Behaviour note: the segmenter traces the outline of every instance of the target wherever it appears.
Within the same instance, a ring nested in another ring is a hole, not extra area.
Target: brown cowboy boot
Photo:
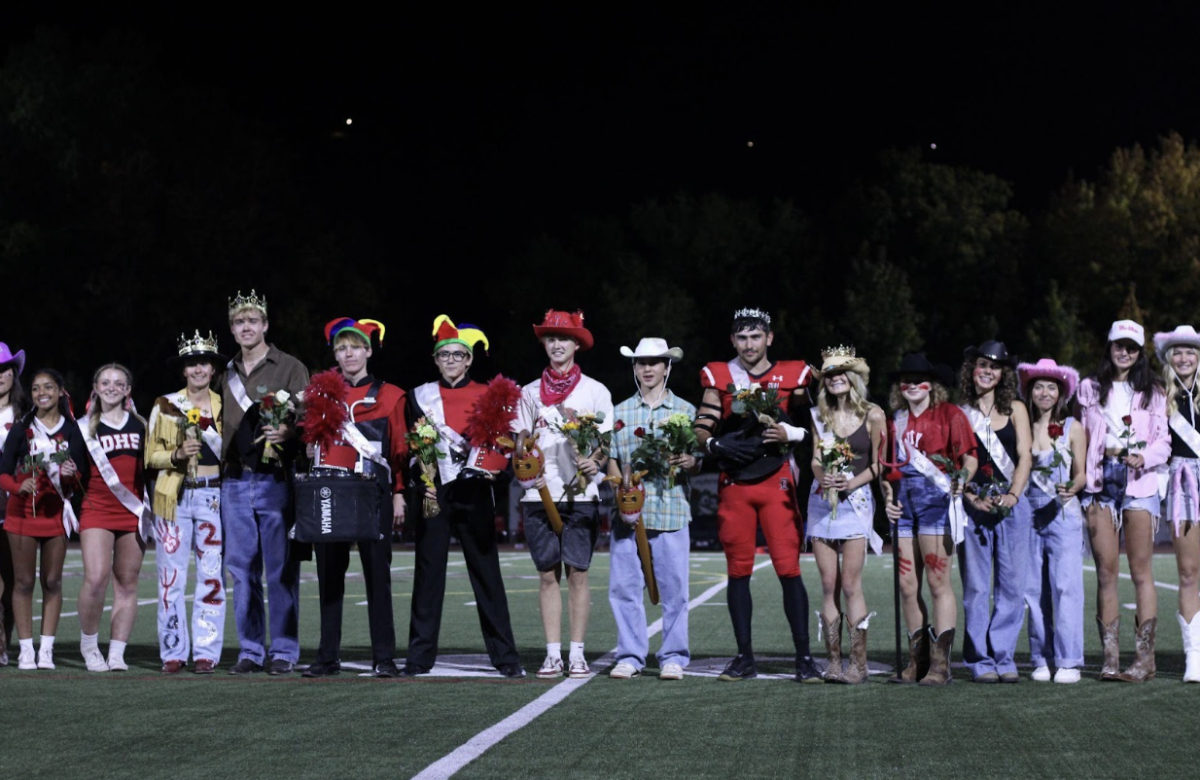
[[[907,666],[898,675],[888,678],[888,682],[907,684],[915,683],[926,675],[930,666],[929,627],[927,625],[909,635],[909,657]]]
[[[922,686],[945,686],[952,682],[949,663],[955,632],[954,628],[945,629],[940,635],[934,637],[932,627],[929,632],[930,636],[930,664],[928,673],[917,683]]]
[[[1119,615],[1106,625],[1098,615],[1097,620],[1103,651],[1103,662],[1099,679],[1103,681],[1119,681],[1119,627],[1120,619]]]
[[[843,616],[840,612],[834,620],[827,620],[822,613],[818,613],[823,632],[828,661],[827,669],[824,675],[825,682],[836,683],[845,682],[843,678],[841,647],[841,628]]]
[[[4,625],[4,621],[6,616],[4,606],[0,603],[0,659],[3,659],[3,665],[7,665],[7,640]]]
[[[848,684],[859,684],[865,682],[868,676],[866,645],[869,619],[875,613],[871,613],[857,622],[852,622],[848,624],[851,647],[848,666],[843,676],[842,681]]]
[[[1156,674],[1155,655],[1155,643],[1157,618],[1151,618],[1139,624],[1135,633],[1135,660],[1127,670],[1118,676],[1119,681],[1140,683],[1154,679]]]

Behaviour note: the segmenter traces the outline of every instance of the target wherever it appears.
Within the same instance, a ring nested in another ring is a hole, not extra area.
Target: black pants
[[[488,656],[494,666],[519,662],[512,631],[506,596],[501,575],[496,544],[494,503],[490,482],[482,479],[460,479],[438,489],[441,514],[431,518],[420,518],[416,525],[416,566],[414,579],[407,663],[425,669],[431,668],[436,660],[445,591],[449,546],[452,533],[460,539]]]
[[[390,529],[386,539],[376,542],[362,542],[358,544],[366,588],[373,663],[395,659],[395,633],[392,603],[390,569],[392,557]],[[323,663],[339,661],[345,587],[345,574],[349,564],[351,544],[346,541],[314,544],[319,582],[321,624],[321,638],[316,660]]]

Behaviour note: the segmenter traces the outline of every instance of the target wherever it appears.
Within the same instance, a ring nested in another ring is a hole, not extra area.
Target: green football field
[[[58,635],[56,671],[19,672],[13,664],[0,670],[0,775],[6,778],[203,778],[594,778],[609,780],[628,778],[961,777],[1129,777],[1185,775],[1189,771],[1200,712],[1200,685],[1182,685],[1181,637],[1176,620],[1175,561],[1165,554],[1154,561],[1160,596],[1159,679],[1141,686],[1097,682],[1098,646],[1090,602],[1085,620],[1088,665],[1083,682],[1072,686],[1030,682],[1026,640],[1018,646],[1024,679],[1020,685],[972,685],[958,666],[955,684],[941,690],[884,684],[894,659],[890,557],[870,559],[865,576],[870,608],[876,611],[869,637],[872,678],[865,686],[798,685],[790,681],[791,653],[777,582],[764,555],[754,579],[755,641],[763,677],[730,684],[714,679],[733,651],[724,595],[724,559],[719,553],[692,554],[691,673],[681,682],[659,681],[653,659],[645,676],[622,682],[605,677],[616,635],[606,596],[608,556],[598,552],[592,572],[593,608],[587,651],[597,676],[585,681],[539,681],[532,676],[543,656],[536,574],[523,551],[501,554],[516,635],[530,677],[517,681],[497,677],[486,662],[462,557],[452,550],[439,668],[418,680],[375,680],[346,667],[338,678],[231,677],[223,672],[236,660],[236,635],[229,609],[226,652],[217,675],[160,677],[155,632],[154,552],[148,552],[142,578],[143,601],[124,673],[88,674],[78,654],[76,607],[82,565],[74,548],[67,559],[64,615]],[[342,661],[366,670],[370,659],[362,582],[355,573],[349,581]],[[305,564],[301,614],[303,664],[313,659],[318,629],[317,585],[311,564]],[[406,641],[413,555],[398,548],[394,563],[395,612],[401,649]],[[801,562],[815,610],[820,593],[815,565],[809,555]],[[1132,656],[1132,605],[1123,614],[1123,663]],[[1123,602],[1133,602],[1132,585],[1123,579]],[[813,652],[820,655],[813,621]]]

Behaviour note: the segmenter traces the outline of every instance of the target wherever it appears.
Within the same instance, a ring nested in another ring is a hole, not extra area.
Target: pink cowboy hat
[[[25,355],[24,350],[20,350],[15,353],[12,352],[6,343],[0,342],[0,366],[4,366],[10,364],[15,364],[15,370],[17,377],[22,373],[25,363]]]
[[[1065,397],[1068,401],[1074,394],[1079,382],[1079,374],[1077,370],[1069,366],[1060,366],[1051,358],[1042,358],[1036,364],[1024,363],[1019,364],[1017,370],[1019,378],[1019,383],[1024,397],[1029,398],[1028,388],[1031,382],[1037,379],[1051,379],[1061,383],[1065,391]]]
[[[1185,346],[1200,349],[1200,336],[1191,325],[1179,325],[1174,331],[1157,333],[1154,337],[1154,345],[1160,360],[1165,363],[1167,350],[1176,346]]]

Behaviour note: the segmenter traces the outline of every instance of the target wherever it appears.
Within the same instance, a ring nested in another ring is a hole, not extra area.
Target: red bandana
[[[582,373],[579,365],[574,365],[564,374],[556,371],[548,366],[543,372],[540,387],[540,397],[544,406],[552,406],[563,402],[570,394],[581,379]]]

